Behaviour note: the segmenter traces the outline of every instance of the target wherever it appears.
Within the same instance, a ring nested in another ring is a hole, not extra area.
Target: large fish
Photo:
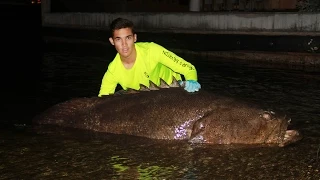
[[[34,123],[55,125],[66,127],[118,134],[124,134],[145,137],[154,139],[177,140],[186,140],[193,143],[232,144],[253,144],[276,145],[282,147],[286,145],[297,141],[301,139],[300,133],[296,130],[288,130],[290,119],[284,115],[280,115],[272,111],[267,111],[255,104],[228,97],[220,96],[208,91],[204,90],[194,93],[189,93],[179,87],[141,92],[117,95],[110,95],[105,97],[77,98],[55,105],[34,118]]]

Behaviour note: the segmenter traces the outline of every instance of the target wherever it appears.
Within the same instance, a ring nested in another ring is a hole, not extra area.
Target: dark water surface
[[[114,57],[115,50],[96,45],[86,44],[64,44],[52,43],[43,45],[41,72],[30,68],[36,75],[23,71],[23,75],[13,78],[20,81],[11,84],[10,88],[6,87],[6,92],[4,112],[8,115],[1,121],[4,125],[0,132],[0,179],[193,179],[320,179],[320,73],[303,69],[286,69],[275,66],[271,66],[226,60],[205,59],[198,57],[185,58],[190,61],[198,68],[199,80],[203,88],[210,90],[214,93],[244,98],[248,100],[260,103],[267,107],[283,109],[292,119],[292,125],[294,129],[298,129],[304,136],[301,141],[283,148],[273,147],[220,146],[212,145],[193,145],[182,142],[174,142],[158,141],[120,135],[102,134],[58,128],[34,129],[31,124],[32,117],[57,103],[76,97],[84,97],[97,96],[101,80],[109,61]]]

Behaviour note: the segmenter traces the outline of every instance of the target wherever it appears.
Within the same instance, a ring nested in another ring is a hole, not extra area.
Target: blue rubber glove
[[[193,80],[189,80],[185,81],[178,81],[180,85],[180,86],[184,87],[184,89],[188,92],[194,92],[199,91],[200,88],[201,90],[201,86],[197,81]]]

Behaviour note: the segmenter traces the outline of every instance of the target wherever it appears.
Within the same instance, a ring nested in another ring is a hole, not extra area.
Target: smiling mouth
[[[130,50],[127,48],[125,48],[121,50],[125,53],[126,53]]]

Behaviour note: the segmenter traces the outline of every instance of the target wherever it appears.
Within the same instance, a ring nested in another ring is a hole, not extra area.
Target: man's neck
[[[136,60],[136,51],[134,50],[130,56],[126,57],[120,57],[120,58],[122,62],[122,63],[126,69],[131,69],[133,66]]]

